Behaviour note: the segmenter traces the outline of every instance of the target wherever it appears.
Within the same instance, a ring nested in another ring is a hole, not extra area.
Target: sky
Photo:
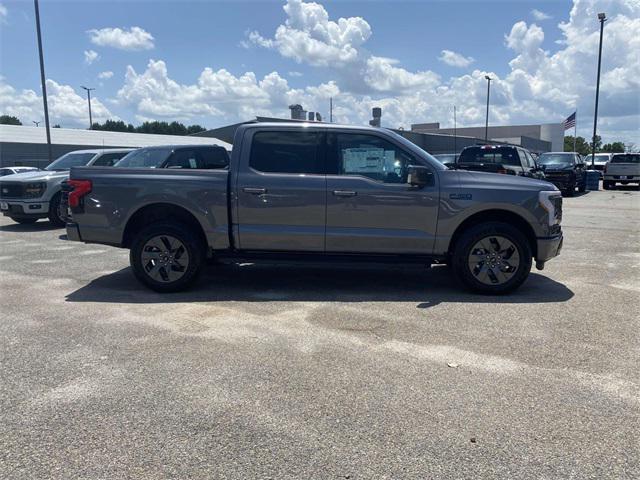
[[[119,119],[136,124],[149,120],[180,121],[212,128],[261,116],[289,117],[288,105],[298,103],[328,119],[329,99],[333,98],[335,122],[367,125],[373,106],[383,108],[382,126],[409,129],[412,123],[439,122],[444,127],[453,127],[453,109],[456,105],[458,126],[484,126],[487,74],[492,78],[489,124],[557,123],[577,109],[578,135],[592,137],[599,26],[596,13],[606,11],[598,130],[604,140],[640,144],[640,0],[470,1],[301,1],[76,1],[40,0],[40,10],[51,121],[64,127],[81,128],[88,126],[88,109],[83,85],[97,89],[92,94],[93,120]],[[43,119],[33,1],[0,0],[0,114],[16,115],[25,124]]]

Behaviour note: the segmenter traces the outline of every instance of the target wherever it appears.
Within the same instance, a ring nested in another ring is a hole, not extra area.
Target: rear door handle
[[[353,191],[341,190],[334,190],[333,193],[335,196],[344,197],[352,197],[357,195],[357,192]]]
[[[265,188],[260,188],[246,187],[242,190],[246,193],[258,195],[267,193],[267,189]]]

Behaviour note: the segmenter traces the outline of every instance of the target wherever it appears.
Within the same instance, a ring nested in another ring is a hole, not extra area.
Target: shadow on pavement
[[[63,229],[65,227],[59,227],[52,224],[47,220],[45,221],[39,221],[35,223],[31,224],[24,224],[14,223],[0,226],[0,231],[9,232],[35,232],[55,230]]]
[[[574,293],[565,286],[543,275],[532,273],[523,286],[516,292],[505,296],[486,296],[465,292],[457,285],[446,267],[440,266],[429,269],[413,267],[359,267],[291,265],[244,264],[207,267],[196,284],[188,291],[169,294],[160,294],[147,289],[136,280],[129,267],[98,278],[67,296],[67,302],[150,303],[238,301],[253,302],[286,301],[385,302],[396,301],[417,303],[417,308],[427,308],[446,302],[494,303],[505,304],[563,302],[573,297]]]

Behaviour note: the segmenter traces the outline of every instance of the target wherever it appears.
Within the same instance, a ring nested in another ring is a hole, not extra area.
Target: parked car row
[[[565,196],[572,196],[576,189],[580,192],[586,191],[587,171],[593,168],[600,171],[604,189],[613,188],[618,182],[624,185],[640,182],[640,166],[637,160],[639,154],[606,153],[583,157],[576,152],[548,152],[537,156],[522,147],[511,145],[475,145],[466,147],[458,154],[440,154],[433,156],[450,169],[457,169],[516,175],[546,180],[561,190]]]
[[[2,178],[0,182],[0,211],[18,223],[25,224],[35,223],[39,218],[48,218],[55,226],[64,226],[67,220],[67,198],[62,186],[69,177],[69,170],[73,167],[81,166],[106,167],[193,169],[205,169],[226,168],[229,160],[228,152],[223,147],[212,145],[181,145],[177,146],[151,147],[136,149],[104,149],[82,150],[67,153],[50,164],[43,170],[29,171]]]

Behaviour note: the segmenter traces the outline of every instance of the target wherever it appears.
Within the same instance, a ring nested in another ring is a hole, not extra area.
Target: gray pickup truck
[[[499,294],[514,290],[528,277],[534,257],[538,269],[561,251],[563,238],[561,229],[562,195],[551,183],[522,177],[449,169],[405,138],[385,129],[324,124],[257,123],[240,126],[236,133],[228,170],[171,169],[89,168],[75,167],[71,169],[69,202],[74,222],[67,224],[67,239],[129,248],[132,270],[141,282],[159,292],[182,290],[194,280],[208,258],[224,261],[339,261],[447,263],[463,286],[480,293]]]

